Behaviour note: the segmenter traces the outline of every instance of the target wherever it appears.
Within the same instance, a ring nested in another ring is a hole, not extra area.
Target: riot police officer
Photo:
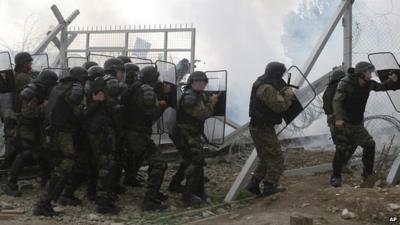
[[[196,71],[189,75],[187,86],[178,103],[176,137],[175,143],[184,161],[178,170],[183,170],[186,180],[186,184],[183,193],[183,201],[189,205],[195,205],[200,204],[208,198],[205,192],[204,181],[204,169],[205,161],[202,143],[202,137],[204,130],[204,121],[214,113],[214,107],[218,101],[218,96],[216,95],[208,96],[204,91],[208,81],[208,79],[205,73],[200,71]]]
[[[249,129],[254,142],[259,159],[259,162],[252,178],[246,189],[252,193],[259,196],[268,196],[278,192],[286,191],[279,184],[279,180],[284,168],[284,161],[283,154],[280,147],[274,126],[282,123],[283,113],[289,109],[293,102],[294,96],[292,89],[286,86],[286,82],[282,79],[283,75],[286,71],[285,65],[279,62],[272,62],[267,65],[264,74],[257,79],[253,85],[251,93],[249,111],[249,116],[251,117]],[[260,191],[259,185],[262,180],[264,184],[263,192]]]
[[[375,148],[375,142],[372,137],[363,125],[364,119],[364,114],[370,91],[384,91],[394,89],[398,80],[398,75],[394,74],[389,75],[388,80],[382,83],[371,80],[373,71],[376,69],[371,63],[365,62],[358,62],[354,68],[350,68],[347,75],[339,82],[333,101],[333,109],[335,121],[336,145],[336,150],[333,162],[333,173],[331,177],[330,182],[333,187],[340,187],[342,183],[341,175],[343,164],[346,158],[346,153],[351,152],[354,145],[363,147],[363,153],[362,160],[364,167],[362,175],[365,180],[373,174],[374,170]]]
[[[148,180],[147,189],[142,206],[143,210],[148,210],[165,209],[166,207],[162,202],[166,200],[167,196],[160,192],[161,184],[162,184],[167,165],[159,149],[155,145],[151,138],[153,122],[157,120],[161,114],[161,110],[154,87],[158,81],[159,73],[155,67],[149,66],[144,68],[140,71],[139,80],[130,86],[125,94],[123,95],[122,102],[125,108],[124,114],[125,146],[127,150],[127,156],[131,162],[127,169],[128,178],[133,180],[136,176],[137,172],[143,161],[147,160],[149,165],[148,174]]]
[[[76,149],[77,136],[79,129],[80,118],[82,117],[83,109],[82,101],[84,97],[84,91],[83,86],[87,79],[88,74],[86,69],[82,67],[74,67],[69,72],[68,76],[60,79],[60,83],[53,88],[50,94],[47,110],[47,116],[50,124],[51,136],[51,140],[54,145],[54,151],[58,151],[60,158],[56,161],[54,171],[44,191],[34,205],[33,210],[33,215],[38,216],[51,216],[55,214],[50,201],[57,199],[61,193],[67,181],[68,176],[74,167],[78,153]]]
[[[20,150],[10,168],[9,174],[7,182],[3,187],[3,191],[8,195],[16,196],[19,195],[17,182],[19,173],[32,159],[39,162],[39,166],[41,167],[42,179],[46,179],[46,175],[50,169],[48,163],[43,158],[42,150],[44,142],[44,119],[48,96],[53,86],[57,83],[58,77],[53,71],[47,70],[43,70],[35,80],[24,87],[20,93],[19,97],[21,102],[21,107],[17,125],[18,141]]]

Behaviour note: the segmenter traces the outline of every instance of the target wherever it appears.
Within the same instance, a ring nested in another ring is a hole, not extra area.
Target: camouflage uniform
[[[263,180],[266,182],[273,184],[277,184],[285,166],[283,164],[284,160],[280,145],[277,137],[275,129],[273,124],[264,124],[251,123],[249,130],[254,141],[258,156],[260,160],[254,174],[257,180]],[[264,84],[257,88],[257,97],[262,101],[265,106],[278,113],[284,112],[291,106],[292,100],[291,96],[281,95],[271,84]]]
[[[69,175],[73,169],[77,159],[76,143],[79,126],[79,121],[83,115],[83,107],[82,103],[84,96],[84,91],[82,85],[83,81],[79,80],[78,83],[78,78],[66,77],[58,85],[54,87],[50,95],[47,114],[49,119],[51,132],[51,140],[53,144],[53,151],[55,151],[59,154],[58,161],[56,159],[54,171],[48,184],[45,191],[40,196],[33,209],[33,215],[40,215],[49,216],[55,214],[50,203],[58,198],[62,191]],[[83,76],[85,72],[87,77],[87,71],[82,68],[82,71],[76,72],[76,77]],[[74,74],[73,67],[70,72],[71,76]]]
[[[393,83],[389,81],[382,83],[378,83],[372,80],[370,81],[366,81],[366,86],[361,86],[359,83],[359,76],[353,74],[349,74],[339,82],[333,101],[333,109],[336,122],[337,121],[342,119],[345,123],[344,128],[339,129],[335,127],[336,151],[333,161],[333,173],[332,178],[341,178],[342,165],[345,160],[346,152],[352,151],[355,146],[361,146],[363,149],[363,155],[362,159],[364,166],[363,176],[365,178],[372,174],[373,172],[375,153],[375,142],[363,125],[364,119],[364,113],[370,91],[385,91],[391,89]]]
[[[33,76],[31,74],[24,72],[17,72],[15,75],[15,87],[17,92],[19,92],[28,84],[33,80]]]
[[[113,204],[112,192],[115,179],[116,164],[115,155],[115,135],[114,130],[111,125],[112,123],[107,104],[107,99],[103,102],[98,102],[91,100],[88,105],[85,123],[85,131],[89,146],[92,165],[94,168],[94,172],[90,173],[91,176],[96,176],[97,184],[97,192],[95,201],[97,205],[97,212],[102,213],[117,213],[120,209]],[[100,80],[101,78],[96,78],[96,82]]]
[[[144,201],[142,206],[144,210],[159,209],[165,208],[161,203],[163,196],[159,192],[163,180],[167,165],[162,155],[161,150],[157,148],[151,138],[153,122],[157,120],[160,116],[161,111],[158,103],[157,96],[152,86],[142,81],[143,79],[131,85],[128,90],[123,96],[122,103],[125,109],[124,113],[125,145],[127,152],[127,157],[131,164],[127,166],[128,171],[127,172],[131,177],[127,179],[134,179],[143,161],[147,160],[149,165],[148,174],[147,190]]]
[[[4,135],[6,150],[6,154],[5,158],[6,164],[10,164],[14,161],[15,157],[19,150],[17,147],[17,117],[18,111],[21,107],[21,102],[19,101],[17,96],[24,87],[31,82],[33,77],[30,74],[20,71],[15,74],[15,88],[16,92],[13,95],[13,105],[14,109],[13,108],[14,113],[12,113],[4,118]]]
[[[206,199],[204,184],[204,168],[205,162],[202,137],[204,130],[204,123],[206,119],[213,115],[214,108],[209,99],[209,96],[204,92],[197,92],[191,89],[187,89],[183,94],[178,104],[176,139],[176,146],[184,161],[180,166],[177,174],[179,174],[179,170],[183,170],[186,181],[185,189],[183,195],[184,201],[189,202],[195,196],[199,197],[204,200]]]
[[[115,164],[113,168],[114,187],[113,188],[114,193],[119,194],[126,192],[126,188],[120,185],[120,179],[122,175],[124,151],[123,144],[124,144],[123,119],[123,113],[124,109],[121,103],[121,98],[122,94],[126,91],[127,87],[125,83],[121,81],[117,80],[115,76],[108,74],[104,78],[106,85],[107,105],[107,109],[108,115],[110,119],[109,128],[109,134],[112,141]]]
[[[327,117],[327,124],[330,130],[332,140],[335,145],[336,145],[337,133],[336,134],[335,123],[335,118],[332,104],[335,93],[338,85],[340,81],[345,75],[345,73],[341,70],[334,70],[331,79],[323,95],[323,108],[325,113]],[[348,162],[355,151],[357,147],[357,145],[353,145],[353,147],[347,152],[346,153],[345,159],[343,164],[344,168]]]
[[[259,159],[258,164],[251,181],[247,188],[250,191],[255,194],[260,195],[259,184],[262,180],[264,183],[264,195],[268,195],[281,190],[277,189],[280,177],[284,169],[284,159],[274,126],[278,124],[282,123],[282,114],[289,109],[293,101],[293,95],[286,94],[285,88],[286,84],[282,79],[283,73],[287,70],[282,63],[275,62],[268,64],[264,75],[260,76],[253,85],[250,100],[250,117],[251,117],[249,130],[254,142]]]
[[[20,113],[18,117],[17,131],[18,145],[19,152],[16,156],[14,161],[11,166],[7,184],[11,190],[17,191],[18,189],[17,183],[19,174],[26,165],[34,160],[39,162],[39,166],[41,167],[42,176],[42,180],[46,180],[49,175],[50,167],[43,159],[42,147],[45,141],[44,130],[44,108],[42,105],[47,98],[46,87],[40,86],[36,83],[29,84],[21,91],[20,98],[22,102]],[[13,192],[5,191],[8,195]],[[16,192],[13,194],[20,194]]]

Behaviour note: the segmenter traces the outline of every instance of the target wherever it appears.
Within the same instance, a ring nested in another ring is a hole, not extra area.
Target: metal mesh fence
[[[132,30],[130,27],[118,28],[100,28],[90,29],[74,28],[68,31],[70,35],[77,35],[71,44],[68,49],[68,55],[75,53],[87,55],[91,53],[110,55],[125,55],[142,58],[147,58],[154,61],[159,60],[163,60],[175,63],[178,63],[182,58],[186,58],[192,61],[194,60],[195,28],[182,27],[168,28],[159,26],[158,28],[142,27],[134,27]]]

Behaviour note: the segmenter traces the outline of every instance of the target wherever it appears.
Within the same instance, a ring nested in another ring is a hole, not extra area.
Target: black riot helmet
[[[125,70],[125,81],[127,84],[131,84],[136,80],[138,79],[138,74],[140,70],[140,69],[136,64],[130,63],[126,63],[124,64]]]
[[[16,65],[17,66],[21,66],[28,63],[32,62],[33,60],[32,55],[31,57],[30,53],[26,52],[20,52],[15,55],[14,61]]]
[[[139,78],[143,83],[148,84],[152,86],[156,84],[160,75],[156,67],[152,66],[147,66],[142,69],[141,70],[139,74]]]
[[[361,75],[365,72],[369,71],[373,72],[375,69],[374,65],[368,62],[361,62],[357,63],[354,70],[354,74],[357,75]]]
[[[208,78],[204,72],[200,71],[196,71],[192,73],[191,73],[188,79],[187,84],[189,86],[195,81],[206,81],[204,82],[208,83]]]
[[[97,78],[98,77],[103,77],[105,74],[104,69],[101,67],[97,65],[93,65],[95,66],[91,66],[88,70],[88,74],[89,80],[93,80]]]
[[[93,61],[88,61],[86,62],[81,66],[87,70],[89,70],[90,67],[94,66],[98,66],[98,63],[97,63]]]
[[[74,67],[69,70],[69,75],[66,77],[62,79],[62,81],[64,80],[71,79],[75,81],[78,81],[84,84],[88,78],[88,72],[85,68],[78,66],[76,67]]]
[[[117,59],[121,60],[124,64],[128,63],[132,63],[131,59],[127,56],[126,56],[120,55],[122,56],[118,56]]]
[[[103,67],[106,74],[113,75],[111,76],[116,76],[116,72],[117,70],[124,71],[124,64],[120,59],[114,58],[108,58],[104,63],[104,67]]]
[[[38,77],[35,80],[35,82],[39,83],[47,87],[49,87],[53,86],[57,83],[58,79],[58,78],[57,74],[53,71],[49,70],[43,70],[39,73]]]
[[[91,89],[92,93],[96,93],[100,91],[103,91],[106,87],[106,83],[103,77],[96,77],[91,83]]]
[[[268,63],[265,70],[265,74],[267,78],[274,79],[278,79],[283,77],[283,75],[287,70],[284,64],[279,62],[272,62]]]

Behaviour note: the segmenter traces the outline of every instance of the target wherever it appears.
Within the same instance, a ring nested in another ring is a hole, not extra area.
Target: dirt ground
[[[400,216],[400,206],[395,204],[400,203],[400,187],[377,187],[369,189],[359,188],[361,179],[357,171],[344,177],[345,185],[341,188],[331,188],[328,182],[330,174],[321,174],[316,176],[300,177],[283,177],[282,184],[288,188],[287,192],[263,199],[253,198],[245,191],[240,194],[239,201],[229,204],[223,203],[223,199],[240,170],[242,164],[222,158],[208,160],[206,172],[210,180],[206,185],[213,202],[205,204],[198,208],[187,208],[182,205],[180,195],[168,193],[170,197],[167,202],[170,207],[165,212],[141,212],[140,205],[146,188],[129,189],[128,193],[122,195],[118,205],[123,206],[123,211],[117,216],[107,216],[96,214],[94,210],[95,206],[85,198],[83,189],[78,191],[77,196],[83,199],[83,205],[79,207],[61,207],[62,212],[59,216],[51,218],[33,217],[31,213],[31,207],[40,190],[36,181],[21,181],[22,197],[16,198],[0,195],[0,207],[21,210],[20,214],[0,213],[0,225],[20,225],[24,224],[41,225],[64,224],[97,224],[101,225],[120,224],[189,224],[240,224],[289,225],[290,216],[294,213],[300,213],[312,217],[315,224],[341,224],[345,225],[388,224],[389,217]],[[332,161],[332,153],[322,152],[291,152],[287,154],[286,165],[288,169],[315,165]],[[170,164],[162,190],[166,190],[170,178],[176,168],[177,164]],[[344,220],[341,216],[341,211],[346,208],[356,216],[348,220]]]

